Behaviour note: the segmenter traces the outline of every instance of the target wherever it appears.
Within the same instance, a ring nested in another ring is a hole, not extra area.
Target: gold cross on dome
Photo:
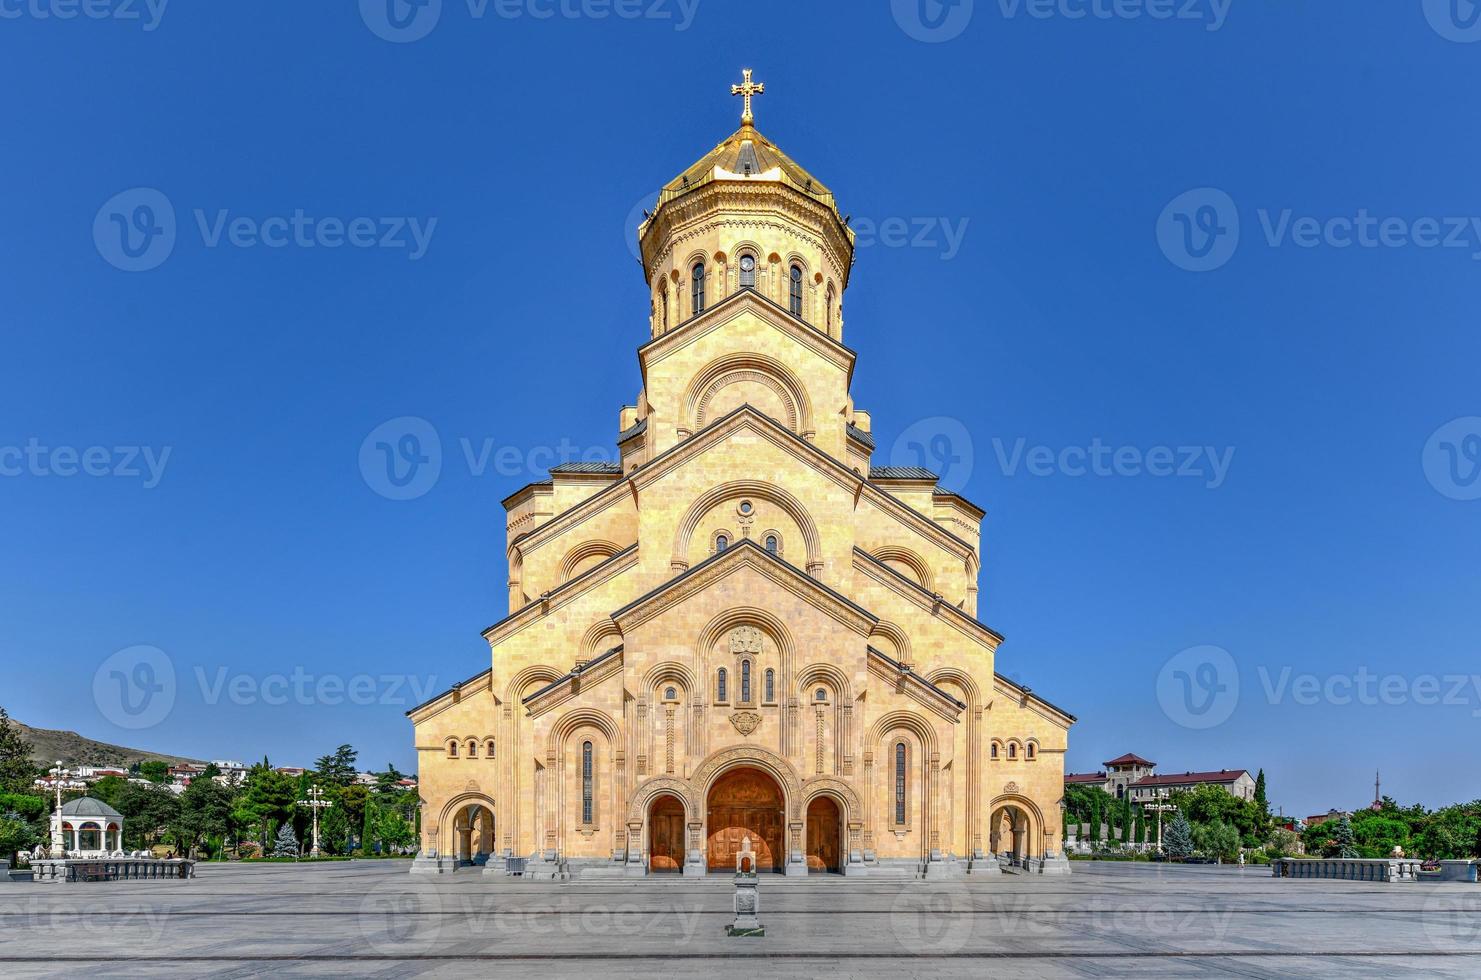
[[[742,124],[748,126],[753,123],[753,118],[751,100],[753,95],[764,95],[765,87],[764,83],[753,83],[752,79],[753,69],[745,68],[743,72],[743,80],[742,84],[731,86],[732,95],[743,95],[743,113],[741,119]]]

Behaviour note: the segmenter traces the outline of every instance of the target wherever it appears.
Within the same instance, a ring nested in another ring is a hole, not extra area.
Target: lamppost
[[[1157,812],[1157,848],[1159,854],[1163,853],[1162,838],[1162,813],[1178,809],[1176,805],[1165,802],[1169,792],[1164,788],[1157,791],[1157,797],[1161,802],[1143,805],[1144,810],[1151,810]]]
[[[319,833],[319,809],[332,806],[334,802],[323,799],[323,789],[319,786],[314,784],[308,791],[308,799],[297,801],[299,805],[311,808],[312,818],[312,844],[310,857],[316,858],[321,857]]]
[[[34,780],[34,785],[41,789],[55,791],[55,809],[51,821],[51,858],[61,859],[65,853],[65,843],[62,830],[61,808],[62,804],[61,795],[64,790],[76,790],[86,788],[86,783],[73,778],[74,774],[71,770],[64,767],[62,760],[57,760],[56,764],[48,771],[48,775]]]

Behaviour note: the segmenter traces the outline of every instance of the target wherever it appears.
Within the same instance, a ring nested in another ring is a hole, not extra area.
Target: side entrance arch
[[[836,872],[841,870],[842,836],[842,822],[838,804],[829,796],[819,794],[809,802],[806,814],[806,861],[809,872]]]
[[[656,873],[677,873],[682,871],[685,855],[685,808],[683,803],[673,795],[664,794],[657,797],[651,805],[649,815],[649,871]]]

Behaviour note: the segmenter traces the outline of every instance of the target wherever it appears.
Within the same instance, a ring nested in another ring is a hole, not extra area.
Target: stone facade
[[[856,354],[844,344],[843,298],[853,260],[853,236],[826,187],[765,139],[747,119],[739,130],[668,185],[639,233],[649,308],[649,339],[637,350],[643,388],[618,417],[620,464],[570,464],[506,498],[509,614],[486,630],[491,667],[412,711],[423,809],[420,870],[448,870],[474,863],[502,871],[512,857],[540,876],[733,870],[734,850],[749,836],[762,871],[937,875],[999,870],[997,856],[1030,869],[1059,870],[1063,759],[1072,716],[994,672],[1000,636],[977,619],[982,511],[921,469],[872,466],[871,422],[848,391]]]

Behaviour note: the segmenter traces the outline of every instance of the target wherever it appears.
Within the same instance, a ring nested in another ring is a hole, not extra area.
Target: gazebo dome
[[[59,812],[63,817],[92,818],[116,820],[122,820],[124,816],[107,804],[100,800],[90,797],[81,797],[64,803]]]

